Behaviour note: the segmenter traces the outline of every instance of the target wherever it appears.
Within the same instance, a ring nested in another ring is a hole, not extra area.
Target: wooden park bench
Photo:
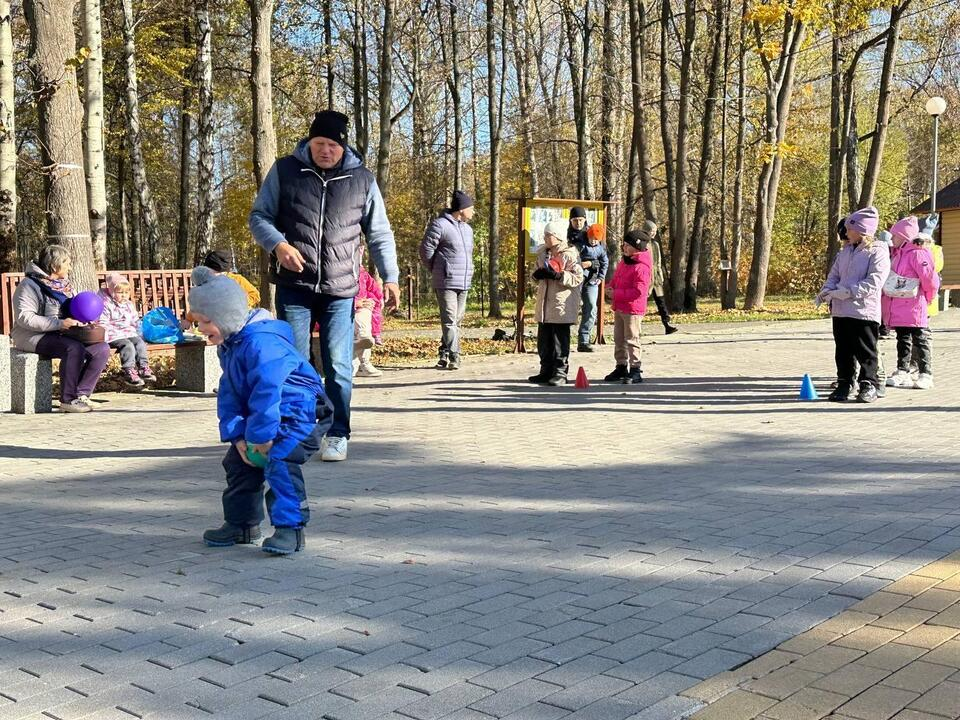
[[[5,273],[0,276],[0,412],[12,411],[16,413],[26,414],[52,411],[52,365],[50,359],[33,353],[22,352],[12,348],[9,336],[14,324],[13,293],[25,277],[23,273]],[[186,296],[190,286],[190,270],[165,270],[121,271],[131,282],[133,300],[141,316],[153,308],[163,306],[171,308],[178,319],[185,319],[187,312]],[[194,342],[179,344],[147,344],[149,354],[175,351],[176,376],[175,387],[180,390],[207,393],[214,391],[220,379],[220,368],[215,346]],[[98,282],[102,288],[106,273],[98,273]]]

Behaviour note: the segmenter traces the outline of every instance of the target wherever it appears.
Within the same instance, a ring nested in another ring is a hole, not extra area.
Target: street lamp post
[[[936,214],[936,197],[938,189],[938,125],[939,117],[946,109],[946,102],[944,98],[936,96],[928,99],[925,106],[927,113],[933,117],[933,156],[931,206],[930,210],[931,214]]]

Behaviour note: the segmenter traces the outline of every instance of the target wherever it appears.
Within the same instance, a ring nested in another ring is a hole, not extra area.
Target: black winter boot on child
[[[305,545],[305,537],[303,528],[276,528],[274,534],[262,543],[261,548],[264,552],[283,555],[290,554],[302,550]]]
[[[448,351],[444,350],[440,350],[439,353],[438,360],[435,366],[436,369],[447,369],[449,362],[449,356]]]
[[[628,375],[623,378],[622,383],[625,384],[639,384],[643,382],[642,373],[640,367],[632,367]]]
[[[225,522],[220,528],[206,530],[203,534],[203,539],[206,545],[213,547],[228,547],[237,544],[254,544],[260,540],[262,536],[259,525],[245,526],[239,526]]]
[[[626,365],[617,365],[613,371],[604,377],[604,381],[609,382],[619,382],[628,376],[628,369]]]
[[[836,387],[830,395],[829,394],[828,400],[834,402],[845,402],[848,400],[851,390],[851,384],[847,381],[838,379]]]

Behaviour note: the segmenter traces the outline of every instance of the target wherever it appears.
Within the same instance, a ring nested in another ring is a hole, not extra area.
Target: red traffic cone
[[[585,389],[591,387],[584,368],[580,367],[578,370],[575,382],[575,387],[578,389]]]

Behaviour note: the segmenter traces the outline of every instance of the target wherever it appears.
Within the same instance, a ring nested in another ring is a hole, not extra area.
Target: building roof
[[[937,212],[947,210],[956,209],[960,208],[960,177],[958,179],[939,190],[936,195]],[[913,214],[928,213],[930,208],[930,198],[927,198],[924,202],[917,206],[911,211]]]

